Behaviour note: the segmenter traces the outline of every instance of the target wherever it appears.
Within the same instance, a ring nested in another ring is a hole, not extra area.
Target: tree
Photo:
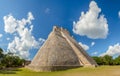
[[[98,65],[103,65],[102,58],[100,57],[95,56],[93,57],[92,57],[96,62]]]
[[[102,57],[98,57],[96,56],[92,58],[96,61],[96,63],[99,65],[113,65],[113,60],[112,56],[106,55]]]
[[[120,56],[119,56],[115,58],[113,64],[116,65],[120,65]]]
[[[6,67],[17,67],[22,66],[23,62],[24,64],[24,59],[20,59],[20,57],[9,54],[6,54],[3,60],[2,59],[2,64],[5,64]]]
[[[15,67],[22,66],[25,61],[24,59],[20,59],[20,57],[16,56],[14,56],[13,65]]]
[[[0,68],[1,70],[2,66],[1,62],[3,58],[3,51],[0,47]]]
[[[5,67],[19,67],[23,65],[24,62],[25,64],[25,60],[20,58],[19,56],[15,56],[13,53],[9,52],[7,54],[3,54],[3,51],[0,47],[0,68]]]
[[[112,56],[106,55],[102,57],[103,61],[103,65],[113,65],[113,60]]]
[[[3,56],[3,51],[0,47],[0,58],[4,57]]]

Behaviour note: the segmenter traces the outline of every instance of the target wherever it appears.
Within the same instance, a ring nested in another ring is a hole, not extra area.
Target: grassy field
[[[93,68],[81,68],[66,70],[62,71],[50,72],[36,72],[23,68],[17,69],[10,71],[0,71],[0,76],[120,76],[120,66],[99,66],[101,67]]]

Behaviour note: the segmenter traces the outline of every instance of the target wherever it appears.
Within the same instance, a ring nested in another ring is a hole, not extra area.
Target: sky
[[[120,4],[119,6],[120,1],[118,0],[112,1],[114,0],[0,0],[0,47],[4,50],[5,54],[6,52],[10,52],[15,53],[13,54],[19,56],[22,58],[28,59],[32,60],[33,58],[47,38],[49,34],[52,30],[53,26],[58,25],[56,26],[62,27],[66,29],[70,32],[70,35],[74,37],[74,38],[85,50],[90,56],[100,56],[109,55],[115,57],[119,55],[120,55],[120,33],[119,35],[120,29]]]

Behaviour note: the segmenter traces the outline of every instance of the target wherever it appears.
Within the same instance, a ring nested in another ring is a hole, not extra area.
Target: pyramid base
[[[26,66],[26,68],[39,72],[46,72],[57,71],[70,69],[82,67],[83,66]]]

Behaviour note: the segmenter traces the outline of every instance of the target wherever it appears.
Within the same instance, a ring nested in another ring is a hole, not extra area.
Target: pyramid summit
[[[62,70],[66,69],[79,67],[82,66],[97,66],[96,62],[89,56],[81,46],[77,43],[73,37],[71,37],[69,33],[66,29],[60,28],[56,26],[54,26],[52,31],[49,35],[48,38],[42,46],[38,52],[35,56],[30,65],[26,66],[30,69],[37,71],[51,71]]]

